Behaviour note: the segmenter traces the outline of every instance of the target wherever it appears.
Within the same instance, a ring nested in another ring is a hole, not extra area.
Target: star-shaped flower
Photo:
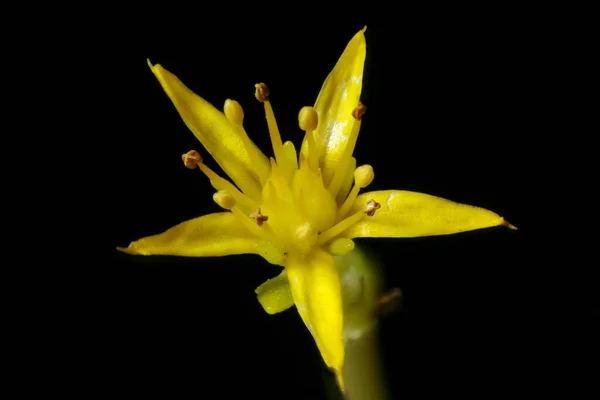
[[[314,106],[301,108],[298,122],[305,134],[299,155],[291,141],[282,142],[269,98],[269,90],[264,83],[257,84],[255,96],[264,106],[274,157],[268,158],[252,142],[243,127],[243,110],[236,101],[226,100],[223,113],[191,91],[175,76],[159,65],[148,64],[186,124],[231,180],[225,179],[205,165],[199,153],[193,150],[182,156],[185,167],[201,169],[216,190],[212,199],[226,211],[205,215],[182,223],[162,233],[135,241],[121,251],[139,255],[218,256],[248,253],[258,254],[270,263],[284,267],[283,273],[257,288],[260,302],[268,313],[275,313],[294,305],[312,335],[325,362],[336,374],[341,390],[344,386],[341,370],[344,362],[343,315],[340,277],[333,256],[347,253],[354,248],[353,237],[390,237],[401,238],[450,234],[500,225],[511,226],[500,216],[485,209],[457,203],[427,194],[398,190],[375,191],[358,194],[375,178],[371,165],[357,166],[353,153],[365,108],[360,102],[366,43],[363,29],[354,36],[324,83]]]

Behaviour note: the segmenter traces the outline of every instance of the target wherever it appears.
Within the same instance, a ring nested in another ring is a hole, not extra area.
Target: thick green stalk
[[[353,251],[344,256],[336,257],[336,261],[341,275],[344,307],[345,361],[343,371],[346,387],[345,400],[388,400],[383,370],[381,363],[378,336],[378,313],[382,290],[382,280],[377,258],[357,246]]]

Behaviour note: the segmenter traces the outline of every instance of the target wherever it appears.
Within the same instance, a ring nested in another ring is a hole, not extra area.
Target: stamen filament
[[[264,226],[259,226],[255,220],[251,217],[247,215],[240,211],[238,207],[235,207],[230,210],[244,225],[251,232],[263,240],[271,242],[271,238],[269,236],[268,231],[264,230]]]
[[[362,219],[365,215],[365,211],[360,211],[339,222],[332,227],[327,230],[319,235],[317,243],[318,245],[322,245],[326,243]]]
[[[311,169],[316,170],[318,167],[318,152],[314,138],[313,131],[309,131],[307,130],[305,135],[307,140],[308,150],[308,162]]]
[[[367,164],[359,167],[355,169],[353,174],[354,178],[354,185],[351,191],[345,200],[338,213],[337,220],[339,220],[345,216],[354,202],[357,196],[360,189],[366,187],[373,181],[374,177],[374,172],[372,166]]]
[[[314,170],[318,170],[319,150],[317,147],[313,132],[318,127],[318,115],[313,107],[306,106],[301,109],[298,117],[300,128],[305,131],[306,140],[309,160],[309,167]]]
[[[265,186],[264,185],[268,178],[270,173],[269,169],[264,167],[269,165],[266,158],[258,148],[252,143],[243,126],[240,125],[239,128],[241,138],[244,146],[249,155],[251,163],[254,167],[254,171],[259,179],[261,185]]]
[[[280,163],[283,158],[283,145],[282,141],[275,118],[272,107],[269,101],[267,100],[263,102],[269,131],[270,136],[276,161]]]
[[[250,162],[252,167],[252,171],[263,186],[269,175],[268,161],[262,152],[252,143],[243,126],[244,112],[240,104],[236,100],[226,99],[224,106],[224,113],[229,122],[235,126],[238,130],[240,138],[244,147],[250,158]]]
[[[357,197],[360,189],[360,186],[355,183],[352,188],[348,196],[345,200],[338,212],[337,219],[338,220],[342,219],[347,213],[350,209]]]
[[[258,203],[248,196],[239,191],[234,185],[225,179],[221,177],[213,171],[207,166],[199,161],[198,166],[203,173],[207,176],[216,188],[218,190],[224,190],[228,193],[234,198],[236,202],[246,207],[255,209],[259,207]]]

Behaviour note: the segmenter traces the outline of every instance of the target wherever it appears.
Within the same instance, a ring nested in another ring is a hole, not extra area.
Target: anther
[[[224,106],[224,113],[228,120],[233,124],[239,126],[243,124],[244,114],[243,110],[240,104],[236,100],[226,99]]]
[[[264,222],[265,222],[268,220],[268,216],[265,216],[261,214],[261,211],[259,207],[258,209],[249,215],[251,218],[255,219],[256,222],[258,226],[262,226]]]
[[[360,188],[364,188],[368,186],[372,182],[374,178],[374,172],[372,166],[368,165],[362,165],[355,169],[354,174],[354,178],[356,186]]]
[[[318,115],[314,108],[309,106],[304,106],[300,111],[298,116],[300,128],[304,131],[311,131],[315,130],[318,124]]]
[[[224,209],[228,210],[232,209],[235,205],[236,203],[234,197],[229,194],[225,191],[219,191],[213,194],[213,199],[218,205]]]
[[[359,102],[359,103],[354,109],[352,112],[352,114],[353,118],[357,120],[361,120],[367,108],[363,103]]]
[[[263,102],[268,101],[268,98],[270,93],[268,88],[266,84],[264,83],[258,83],[256,84],[255,85],[255,96],[258,101]]]
[[[348,253],[353,250],[355,246],[354,242],[350,239],[346,238],[338,238],[331,241],[328,246],[328,249],[331,254],[338,256],[344,255]]]
[[[185,166],[186,167],[190,169],[195,169],[198,165],[202,163],[202,159],[199,153],[195,150],[191,150],[181,156],[183,162]]]
[[[316,128],[318,124],[318,115],[313,107],[306,106],[301,109],[298,117],[300,128],[305,131],[305,135],[307,143],[308,159],[310,167],[315,170],[318,168],[318,162],[319,156],[313,132]]]
[[[372,216],[376,213],[374,212],[381,207],[381,205],[372,199],[368,201],[367,204],[365,211],[364,211],[366,215],[371,217]]]
[[[402,291],[398,288],[394,288],[388,292],[383,294],[380,298],[376,306],[376,314],[380,316],[385,316],[390,314],[396,310],[400,304],[402,295]]]

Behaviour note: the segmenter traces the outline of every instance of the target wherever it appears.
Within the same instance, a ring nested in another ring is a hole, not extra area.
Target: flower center
[[[255,85],[255,98],[263,104],[274,155],[270,160],[270,171],[253,171],[263,188],[261,200],[254,199],[238,190],[234,185],[219,176],[203,163],[199,153],[192,151],[182,156],[185,165],[189,168],[199,167],[218,191],[213,197],[220,206],[233,212],[240,221],[254,234],[278,247],[282,253],[296,252],[306,254],[315,246],[324,246],[332,253],[341,254],[353,249],[352,240],[337,237],[365,216],[373,216],[379,204],[371,200],[360,210],[349,215],[361,188],[368,186],[374,178],[373,168],[369,165],[360,166],[352,171],[355,161],[352,156],[365,107],[360,102],[352,114],[356,120],[340,159],[340,165],[329,182],[324,182],[320,165],[324,145],[315,138],[314,132],[318,125],[318,115],[313,107],[303,107],[299,114],[299,126],[305,133],[306,149],[298,156],[292,141],[283,143],[269,98],[269,89],[263,82]],[[229,121],[239,128],[243,143],[251,157],[257,157],[256,149],[243,128],[243,111],[239,103],[228,99],[223,110]]]

